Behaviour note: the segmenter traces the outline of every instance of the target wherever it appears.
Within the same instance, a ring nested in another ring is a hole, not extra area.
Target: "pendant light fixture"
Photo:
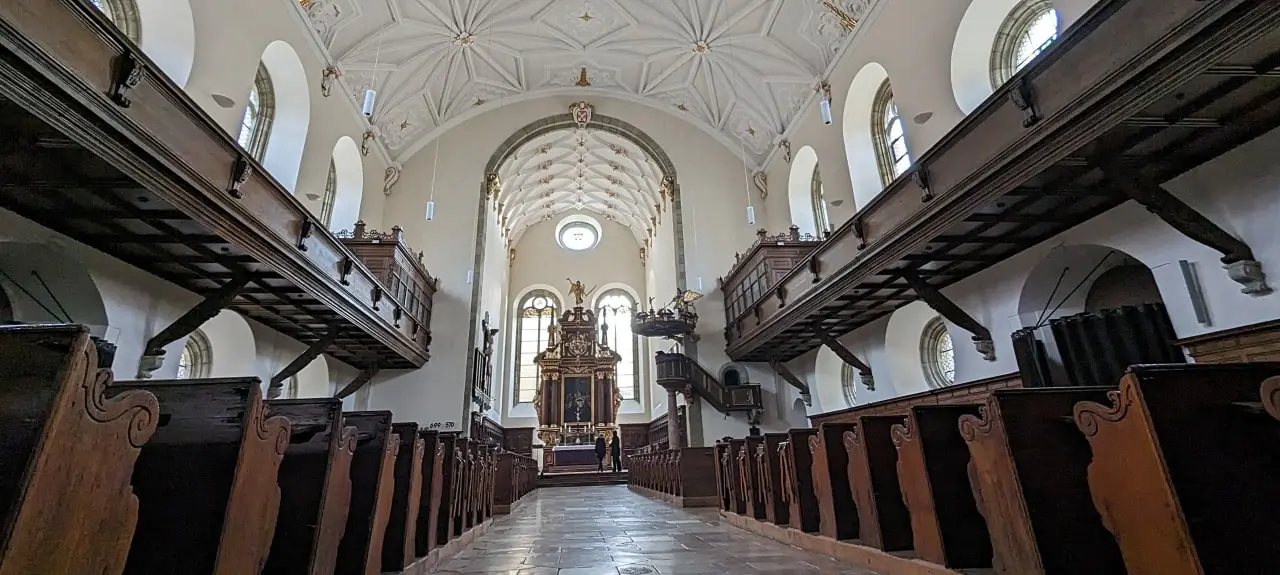
[[[377,94],[374,88],[377,80],[377,71],[380,58],[380,52],[382,44],[381,31],[378,34],[378,41],[375,56],[375,61],[372,78],[369,87],[365,93],[362,108],[362,112],[365,117],[370,118],[373,116],[375,108]]]
[[[819,89],[821,94],[820,99],[820,110],[823,124],[828,125],[832,124],[831,93],[831,89],[829,83],[823,81],[820,85]]]
[[[430,187],[429,198],[425,208],[425,217],[426,221],[432,221],[434,218],[435,207],[434,200],[434,193],[436,177],[438,170],[438,164],[441,135],[436,138],[431,182]]]
[[[745,140],[740,140],[742,158],[744,169],[744,191],[746,196],[747,202],[746,212],[748,225],[756,225],[756,219],[750,187],[751,187],[749,167],[748,168],[747,157],[745,153]]]

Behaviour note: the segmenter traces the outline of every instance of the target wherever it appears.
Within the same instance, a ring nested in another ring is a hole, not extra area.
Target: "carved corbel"
[[[871,368],[862,361],[840,342],[819,326],[815,325],[814,330],[822,344],[836,354],[842,361],[858,370],[861,383],[870,391],[875,391],[874,377]]]
[[[340,263],[340,284],[344,286],[350,285],[350,281],[346,278],[354,271],[354,259],[350,256],[344,256],[343,260]]]
[[[811,281],[815,284],[819,283],[822,279],[821,274],[821,263],[816,256],[816,254],[811,254],[807,262],[807,267],[812,276]]]
[[[308,247],[306,245],[306,239],[310,237],[314,231],[315,223],[308,217],[303,219],[300,226],[299,235],[296,244],[296,248],[300,251],[308,251]]]
[[[108,95],[112,102],[123,108],[129,108],[132,103],[130,96],[131,91],[141,83],[145,69],[142,63],[131,49],[126,49],[123,53],[113,59],[112,82]]]
[[[400,179],[402,168],[399,164],[394,164],[387,167],[384,174],[383,194],[388,197],[392,194],[392,189]]]
[[[918,296],[931,308],[948,321],[971,333],[976,350],[981,354],[986,361],[996,361],[994,343],[988,329],[970,316],[961,308],[925,281],[914,270],[901,270],[900,274]]]
[[[927,169],[922,165],[918,165],[913,171],[911,176],[912,180],[922,191],[921,202],[926,203],[932,200],[934,196],[931,190],[929,175]]]
[[[247,155],[243,153],[237,153],[236,157],[233,163],[231,176],[225,192],[237,199],[244,197],[241,191],[242,186],[247,183],[253,173],[253,169],[251,164]]]
[[[866,238],[865,225],[864,221],[860,215],[856,215],[853,219],[852,228],[855,238],[859,241],[856,247],[859,251],[865,249],[867,245]]]
[[[1017,79],[1012,85],[1008,94],[1009,99],[1018,109],[1024,113],[1024,118],[1022,124],[1023,128],[1030,128],[1039,122],[1041,118],[1039,111],[1036,105],[1033,91],[1025,76]]]
[[[378,303],[382,300],[383,296],[383,291],[381,287],[375,286],[373,290],[372,299],[372,308],[375,312],[380,310]]]
[[[270,400],[279,397],[285,381],[297,374],[319,356],[336,341],[340,330],[336,327],[331,327],[327,333],[311,345],[292,361],[271,378],[267,395]]]
[[[793,158],[791,144],[788,139],[783,138],[779,141],[778,145],[783,153],[783,159],[785,163],[790,164]]]
[[[753,182],[758,192],[761,199],[765,200],[768,196],[767,173],[762,171],[758,171],[753,174]]]
[[[329,66],[322,71],[321,90],[322,96],[327,98],[331,96],[332,87],[334,82],[340,75],[339,70],[334,66]]]
[[[368,156],[371,149],[371,143],[376,137],[376,132],[372,129],[368,129],[362,136],[361,145],[360,149],[362,156]]]
[[[369,366],[363,370],[347,385],[334,396],[338,399],[343,399],[352,395],[364,386],[369,383],[374,376],[378,371],[377,366]]]
[[[238,272],[231,280],[209,295],[149,340],[144,349],[137,375],[138,379],[150,379],[155,371],[162,367],[165,353],[164,347],[192,333],[207,321],[215,316],[238,296],[252,278],[244,272]]]
[[[781,377],[791,385],[801,392],[802,397],[810,395],[810,388],[804,381],[799,378],[782,362],[772,357],[769,361],[770,367]]]
[[[1243,286],[1242,293],[1255,296],[1267,295],[1274,290],[1268,285],[1260,262],[1256,260],[1249,245],[1224,230],[1202,214],[1138,171],[1124,168],[1113,162],[1095,162],[1109,180],[1116,184],[1120,191],[1187,237],[1223,254],[1221,260],[1231,279]]]

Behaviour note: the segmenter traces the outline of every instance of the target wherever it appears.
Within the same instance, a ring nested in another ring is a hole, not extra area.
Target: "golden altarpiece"
[[[596,437],[603,434],[608,441],[616,431],[617,415],[622,399],[616,380],[616,368],[622,357],[609,347],[606,338],[608,327],[599,324],[596,312],[582,307],[586,292],[580,282],[574,282],[569,289],[577,304],[549,326],[548,346],[534,358],[540,369],[540,377],[534,400],[539,423],[538,435],[543,444],[544,469],[582,465],[595,466],[593,448]]]

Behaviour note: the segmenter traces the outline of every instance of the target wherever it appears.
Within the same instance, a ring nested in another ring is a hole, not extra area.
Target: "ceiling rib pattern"
[[[530,226],[568,212],[589,212],[627,227],[641,246],[646,246],[670,206],[662,191],[662,173],[656,162],[630,140],[605,131],[588,128],[569,128],[546,133],[527,142],[515,151],[499,168],[501,191],[498,200],[499,223],[510,246],[514,246]]]
[[[741,141],[752,164],[759,165],[794,120],[852,36],[824,4],[831,3],[859,20],[870,11],[872,0],[311,0],[308,12],[315,30],[342,68],[344,83],[360,101],[370,85],[380,93],[373,124],[393,154],[402,159],[454,124],[515,97],[563,93],[608,95],[661,107],[682,116],[736,149]]]

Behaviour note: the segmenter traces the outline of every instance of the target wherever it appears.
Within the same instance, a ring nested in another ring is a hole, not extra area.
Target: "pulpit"
[[[557,465],[563,470],[571,465],[581,465],[582,452],[593,445],[596,437],[604,435],[608,441],[616,431],[617,412],[621,404],[621,397],[616,380],[616,367],[622,356],[609,348],[604,337],[608,326],[599,325],[595,312],[582,307],[585,291],[578,283],[569,291],[576,299],[576,305],[549,326],[548,347],[537,355],[535,360],[540,370],[540,379],[534,402],[539,421],[538,435],[546,447],[543,451],[545,472],[555,472]],[[576,449],[556,449],[581,446]],[[588,463],[594,464],[594,454]]]

